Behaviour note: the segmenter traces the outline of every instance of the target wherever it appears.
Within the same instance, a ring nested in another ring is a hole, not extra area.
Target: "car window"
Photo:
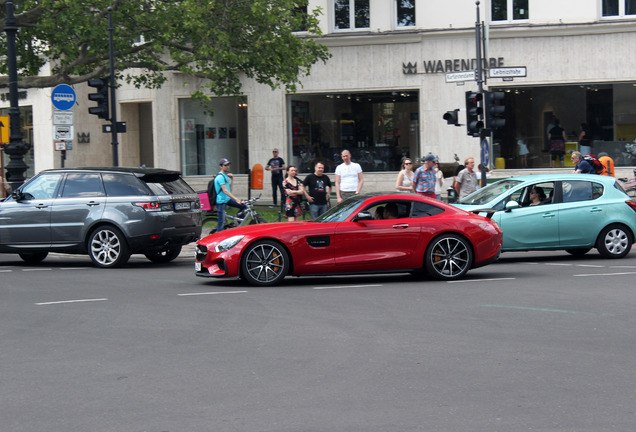
[[[500,195],[522,183],[520,180],[505,179],[497,182],[480,189],[459,201],[460,204],[473,205],[485,205],[495,199]]]
[[[107,195],[111,197],[120,196],[148,196],[152,194],[143,182],[133,175],[129,175],[113,173],[104,173],[102,175],[106,192]]]
[[[432,216],[440,214],[446,211],[442,208],[428,203],[420,202],[414,202],[413,209],[411,217],[415,218]]]
[[[571,181],[563,181],[562,185],[563,193],[563,203],[592,200],[597,198],[602,195],[602,185],[598,184],[588,181],[582,181],[575,180]],[[599,187],[600,189],[600,195],[599,192]],[[593,186],[596,184],[596,187]]]
[[[348,199],[331,208],[313,221],[316,222],[324,223],[331,222],[342,222],[346,220],[352,213],[355,210],[359,207],[362,202],[364,198],[359,195]]]
[[[411,205],[410,201],[398,201],[393,200],[389,201],[385,201],[368,206],[363,210],[370,213],[375,220],[394,219],[409,217]]]
[[[105,195],[100,175],[99,174],[79,173],[68,173],[63,188],[62,194],[61,196],[65,198],[91,197],[100,197]]]
[[[189,194],[193,194],[195,193],[191,187],[177,174],[170,174],[158,175],[154,174],[145,176],[142,179],[150,189],[154,195],[168,195]]]
[[[37,177],[27,184],[21,189],[26,199],[46,199],[55,197],[56,192],[63,176],[61,173],[51,173],[49,174],[43,174]]]

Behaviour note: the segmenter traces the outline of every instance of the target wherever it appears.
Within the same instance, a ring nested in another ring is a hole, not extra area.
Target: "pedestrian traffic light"
[[[91,101],[97,102],[97,107],[90,107],[88,110],[90,114],[95,115],[102,119],[109,119],[109,78],[102,78],[100,79],[88,79],[88,86],[96,88],[96,92],[88,94],[88,99]]]
[[[466,113],[467,119],[466,123],[467,129],[467,135],[472,136],[479,136],[480,130],[484,127],[483,116],[483,108],[482,106],[483,94],[478,92],[466,91]]]
[[[459,111],[459,109],[454,109],[456,110],[448,111],[443,115],[443,119],[447,121],[447,124],[451,125],[460,126],[458,117]]]
[[[505,96],[505,92],[498,92],[484,92],[484,108],[486,120],[486,126],[492,130],[501,129],[505,127],[505,119],[503,115],[505,111],[505,105],[502,103]]]

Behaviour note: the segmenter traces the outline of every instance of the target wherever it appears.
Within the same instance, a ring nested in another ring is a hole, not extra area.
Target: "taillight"
[[[501,233],[501,230],[496,222],[492,221],[488,221],[490,222],[483,222],[479,224],[479,227],[485,231],[490,233],[492,234],[496,234]]]
[[[156,211],[160,209],[160,203],[158,202],[135,202],[137,203],[133,203],[133,205],[140,207],[147,211]]]
[[[636,202],[635,202],[632,200],[627,200],[625,201],[635,212],[636,210]]]

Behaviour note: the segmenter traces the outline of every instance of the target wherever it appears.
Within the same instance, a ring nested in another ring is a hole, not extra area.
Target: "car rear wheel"
[[[425,258],[425,266],[429,274],[432,277],[439,280],[452,280],[460,278],[470,269],[472,262],[472,250],[470,245],[467,240],[455,234],[447,233],[433,239],[427,248]]]
[[[154,263],[166,263],[171,261],[177,258],[181,252],[183,246],[177,245],[179,246],[171,246],[170,248],[160,251],[149,252],[144,254],[146,257],[148,259]]]
[[[579,248],[575,249],[566,249],[566,252],[576,257],[581,257],[588,253],[591,249],[592,248]]]
[[[288,254],[284,248],[276,242],[267,240],[254,243],[247,248],[243,255],[241,262],[241,273],[243,278],[247,280],[250,284],[257,286],[270,286],[280,283],[289,271],[290,264]]]
[[[91,233],[88,243],[88,250],[90,258],[96,266],[104,268],[110,268],[122,266],[128,261],[130,254],[124,235],[117,228],[109,226],[101,226]]]
[[[601,255],[606,258],[621,258],[625,256],[630,252],[633,241],[630,234],[624,226],[616,224],[607,227],[602,230],[598,238],[596,246]]]
[[[41,262],[47,257],[48,253],[49,252],[33,252],[31,253],[20,253],[19,255],[20,257],[25,263],[30,264],[37,264]]]

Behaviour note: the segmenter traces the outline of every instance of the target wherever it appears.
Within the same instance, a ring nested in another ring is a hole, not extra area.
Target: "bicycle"
[[[260,199],[261,195],[258,196],[245,201],[247,208],[238,212],[238,213],[234,215],[230,215],[226,213],[225,222],[225,228],[232,228],[242,226],[248,223],[250,224],[258,224],[267,223],[262,214],[257,213],[254,207],[255,202]]]

